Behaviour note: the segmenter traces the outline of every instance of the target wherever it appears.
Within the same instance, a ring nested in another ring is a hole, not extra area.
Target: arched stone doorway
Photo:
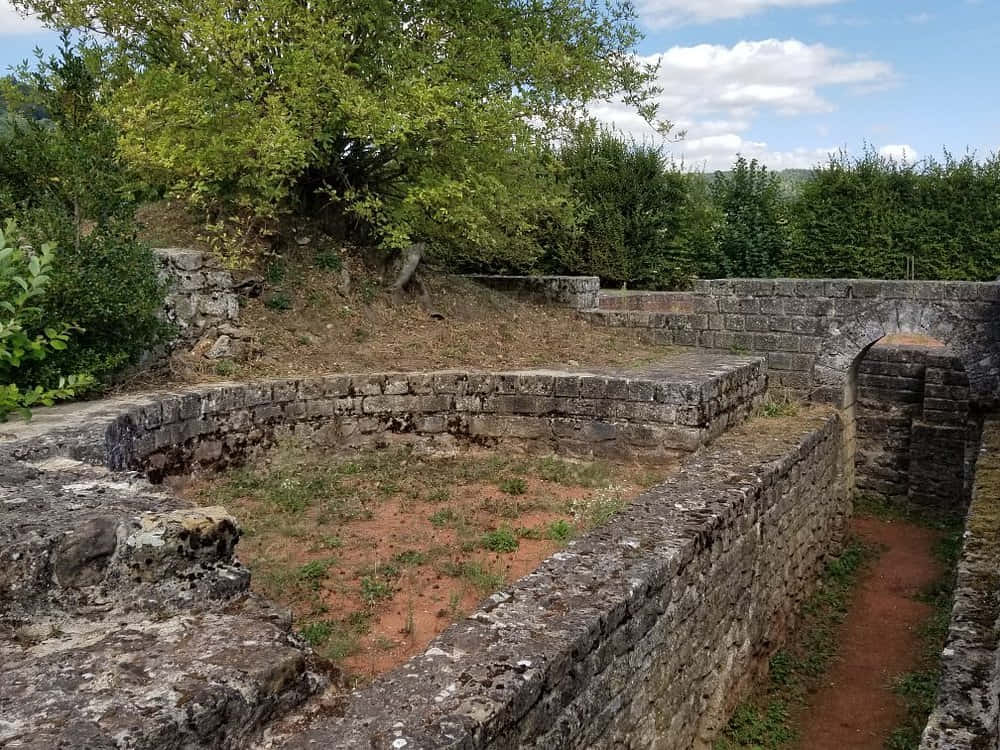
[[[943,512],[959,511],[967,503],[978,442],[979,421],[970,404],[969,380],[962,361],[941,341],[919,334],[889,334],[858,355],[852,368],[855,399],[853,410],[855,429],[855,487],[858,494],[901,506],[917,506]]]

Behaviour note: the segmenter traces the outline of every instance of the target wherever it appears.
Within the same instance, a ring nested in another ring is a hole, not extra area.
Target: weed
[[[297,579],[305,583],[314,590],[318,590],[333,560],[315,560],[304,564],[297,570]]]
[[[305,640],[312,646],[315,647],[323,645],[334,632],[334,627],[331,623],[323,621],[308,623],[301,628],[300,633]]]
[[[486,549],[496,552],[513,552],[517,550],[519,546],[518,539],[512,530],[508,528],[495,529],[484,534],[481,540],[481,545]]]
[[[547,530],[547,535],[549,539],[560,542],[565,542],[573,536],[574,530],[572,524],[563,519],[558,519],[550,523]]]
[[[778,748],[794,739],[794,731],[788,726],[789,713],[786,704],[778,699],[769,703],[766,708],[762,709],[750,704],[743,704],[738,707],[731,718],[724,735],[714,746],[715,750],[727,750],[744,747],[765,749]]]
[[[799,413],[801,405],[786,389],[775,393],[768,392],[764,401],[753,410],[753,417],[775,418],[792,417]]]
[[[232,375],[238,370],[236,363],[231,359],[219,359],[214,366],[215,374],[221,377],[227,377]]]
[[[293,305],[291,298],[286,292],[280,291],[275,291],[266,301],[266,306],[270,309],[277,311],[286,311],[291,310]]]
[[[286,269],[284,263],[279,260],[272,260],[267,266],[265,270],[265,278],[268,283],[273,285],[281,283],[285,279],[286,273]]]
[[[427,553],[415,550],[407,550],[396,554],[393,558],[393,562],[401,566],[407,567],[412,566],[417,566],[425,564],[429,558]]]
[[[547,457],[539,460],[536,465],[536,472],[542,479],[564,485],[593,488],[606,487],[612,475],[612,467],[604,461],[588,462],[573,462],[553,457]]]
[[[441,566],[442,574],[465,580],[482,593],[491,593],[503,587],[505,579],[502,573],[488,570],[481,563],[470,561],[464,561],[459,563],[448,561]]]
[[[391,583],[383,578],[376,576],[364,576],[361,580],[360,586],[361,596],[364,603],[370,607],[374,607],[378,603],[387,599],[391,598],[393,592]]]
[[[430,523],[436,528],[441,528],[455,523],[458,519],[456,513],[450,509],[442,509],[432,514],[429,518]]]
[[[325,270],[334,272],[339,271],[343,268],[343,258],[336,250],[324,250],[317,253],[315,257],[315,265],[320,268]]]
[[[451,619],[457,619],[460,611],[461,597],[458,592],[452,592],[449,596],[449,607],[448,609]]]
[[[527,489],[527,485],[524,479],[519,477],[515,477],[503,480],[498,485],[500,490],[505,493],[511,495],[522,495],[526,493]]]
[[[426,498],[428,502],[436,503],[447,502],[451,497],[449,490],[445,488],[440,488],[430,491]]]
[[[573,501],[570,505],[570,511],[576,526],[585,529],[591,529],[604,525],[616,513],[626,506],[622,488],[613,486],[602,489],[585,498]]]

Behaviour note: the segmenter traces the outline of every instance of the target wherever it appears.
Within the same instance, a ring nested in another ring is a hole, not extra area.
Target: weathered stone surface
[[[997,641],[1000,628],[1000,573],[997,562],[1000,557],[1000,422],[990,419],[983,425],[982,442],[967,520],[963,549],[959,560],[954,603],[947,641],[941,658],[942,674],[937,701],[921,740],[920,750],[977,750],[1000,747],[1000,648]]]
[[[727,350],[737,349],[766,355],[774,384],[792,388],[815,399],[840,403],[854,360],[865,348],[889,333],[925,333],[949,345],[960,359],[969,379],[971,401],[990,407],[1000,402],[1000,284],[973,282],[909,282],[866,280],[729,279],[696,281],[692,292],[602,292],[595,308],[579,314],[596,325],[638,327],[655,343]]]

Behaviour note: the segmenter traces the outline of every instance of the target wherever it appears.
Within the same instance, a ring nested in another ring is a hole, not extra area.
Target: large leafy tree
[[[622,0],[18,0],[54,25],[84,30],[107,49],[118,76],[106,108],[120,130],[120,151],[131,163],[216,213],[235,206],[239,215],[261,222],[295,212],[323,216],[348,232],[390,248],[413,247],[417,243],[461,245],[485,260],[535,253],[530,237],[536,219],[565,211],[566,197],[552,186],[550,157],[543,144],[581,119],[587,102],[622,95],[652,122],[656,112],[650,104],[652,72],[631,54],[639,37],[632,3]]]

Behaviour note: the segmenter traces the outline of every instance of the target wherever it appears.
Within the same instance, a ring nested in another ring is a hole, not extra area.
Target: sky
[[[644,37],[638,53],[649,62],[659,62],[660,114],[687,134],[664,145],[672,157],[692,169],[727,169],[737,154],[758,159],[773,169],[812,167],[840,149],[857,155],[866,144],[884,153],[914,161],[941,154],[944,148],[959,156],[971,151],[983,155],[1000,149],[1000,0],[664,0],[635,0]],[[5,0],[0,0],[0,72],[30,56],[33,48],[54,49],[58,38],[31,19],[21,18]],[[653,130],[618,103],[595,103],[590,109],[595,116],[640,139],[657,140]]]

